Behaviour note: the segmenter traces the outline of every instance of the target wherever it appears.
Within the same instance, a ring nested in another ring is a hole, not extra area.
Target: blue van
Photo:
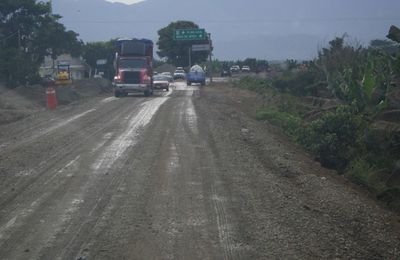
[[[186,76],[187,81],[187,85],[189,86],[193,83],[200,83],[203,87],[206,83],[206,78],[204,70],[198,65],[193,65],[195,66],[192,66]]]

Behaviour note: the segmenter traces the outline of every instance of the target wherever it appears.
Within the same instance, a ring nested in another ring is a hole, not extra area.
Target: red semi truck
[[[152,65],[153,61],[153,41],[146,39],[120,39],[116,41],[116,51],[114,65],[116,72],[113,83],[115,97],[125,96],[129,93],[142,93],[146,96],[149,96],[153,94],[153,69]]]

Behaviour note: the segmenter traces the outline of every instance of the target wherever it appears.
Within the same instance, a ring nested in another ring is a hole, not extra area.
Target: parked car
[[[251,71],[250,67],[245,65],[246,66],[243,66],[241,70],[243,72],[247,72],[245,73],[251,72]]]
[[[169,75],[162,75],[166,77],[171,84],[175,82],[174,81],[173,76]]]
[[[177,69],[174,73],[173,78],[176,79],[184,79],[182,80],[186,79],[186,72],[183,70],[179,70]]]
[[[163,75],[172,76],[171,72],[162,72],[161,75]]]
[[[164,89],[168,91],[171,84],[171,83],[170,79],[173,78],[167,75],[162,75],[158,74],[160,75],[155,75],[153,78],[153,88],[155,89],[159,89],[163,90]]]
[[[230,69],[231,73],[239,73],[240,71],[240,67],[237,65],[233,65]]]
[[[231,75],[231,71],[229,69],[225,68],[224,67],[221,71],[221,77],[230,77]]]
[[[206,83],[206,78],[204,70],[198,65],[193,65],[195,66],[192,66],[188,74],[187,75],[187,85],[189,86],[193,83],[200,83],[203,87]]]

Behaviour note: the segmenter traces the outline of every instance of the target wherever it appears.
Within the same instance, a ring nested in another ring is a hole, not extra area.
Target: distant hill
[[[335,36],[340,36],[346,32],[351,36],[365,43],[372,39],[379,38],[384,38],[391,24],[400,24],[400,0],[384,0],[380,1],[372,0],[282,0],[278,1],[256,0],[245,1],[229,0],[149,0],[131,5],[116,3],[111,3],[104,0],[53,0],[53,10],[64,17],[62,20],[68,28],[78,32],[84,41],[106,40],[117,37],[145,37],[157,41],[157,31],[171,22],[178,20],[189,20],[194,22],[211,33],[215,49],[215,57],[222,59],[236,59],[250,57],[269,59],[284,59],[288,58],[307,59],[316,55],[318,48],[325,44]]]

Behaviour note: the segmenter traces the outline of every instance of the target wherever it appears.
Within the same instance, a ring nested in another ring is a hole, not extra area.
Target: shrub
[[[275,109],[264,109],[257,111],[257,112],[256,116],[258,120],[267,120],[272,124],[281,127],[285,132],[286,133],[294,137],[297,137],[298,135],[299,130],[302,129],[302,122],[301,118],[286,112],[279,111]]]
[[[238,82],[234,82],[234,87],[236,87],[246,89],[259,93],[264,93],[270,86],[266,80],[261,79],[249,76],[248,76],[241,78]]]
[[[355,114],[354,109],[349,106],[340,106],[334,112],[330,112],[310,124],[299,140],[303,145],[315,155],[317,160],[320,161],[323,166],[340,170],[344,170],[357,148],[357,141],[363,130],[365,123],[361,116]]]
[[[388,206],[390,208],[399,212],[400,210],[400,188],[398,187],[393,187],[395,188],[390,188],[386,189],[377,196],[378,199],[385,202]]]
[[[374,165],[370,163],[371,162],[364,158],[357,158],[350,163],[345,175],[355,182],[364,186],[376,193],[379,193],[385,190],[386,186],[385,184],[385,180],[384,176],[388,177]]]
[[[305,71],[292,72],[290,71],[286,72],[282,77],[276,79],[272,82],[272,86],[281,92],[287,92],[297,96],[303,96],[311,94],[315,94],[314,86],[319,82],[320,82],[318,74],[313,70],[307,70]]]

